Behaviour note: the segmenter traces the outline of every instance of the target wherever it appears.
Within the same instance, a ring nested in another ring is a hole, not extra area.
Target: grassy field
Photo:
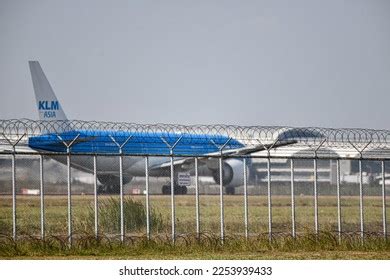
[[[72,199],[73,219],[73,228],[76,235],[88,237],[77,243],[73,249],[63,248],[62,240],[66,240],[67,226],[67,196],[45,196],[46,230],[50,246],[40,243],[32,237],[40,234],[40,204],[39,197],[31,196],[17,196],[17,232],[22,236],[28,236],[29,242],[21,240],[15,244],[4,237],[1,242],[0,255],[6,258],[159,258],[238,259],[315,259],[319,258],[340,259],[389,259],[390,251],[388,242],[383,242],[381,237],[372,233],[382,233],[382,202],[380,197],[364,197],[365,230],[369,233],[364,246],[355,235],[344,235],[342,244],[338,244],[335,232],[337,228],[337,202],[334,196],[319,196],[319,223],[322,234],[313,241],[314,217],[313,198],[308,196],[296,196],[296,210],[297,230],[301,237],[294,241],[288,236],[291,231],[291,205],[289,196],[273,196],[272,201],[273,229],[275,240],[270,244],[266,238],[268,230],[268,217],[267,200],[265,196],[249,196],[249,230],[251,237],[248,242],[243,239],[244,229],[244,201],[242,196],[224,196],[225,214],[225,229],[228,240],[223,247],[219,243],[220,221],[219,196],[205,195],[200,196],[200,227],[205,236],[204,241],[199,243],[193,238],[196,227],[195,214],[195,196],[176,196],[176,225],[178,236],[184,236],[174,247],[169,241],[171,226],[171,211],[170,196],[152,195],[150,201],[156,221],[151,227],[153,242],[145,242],[143,237],[146,231],[146,223],[141,223],[136,227],[130,226],[133,221],[126,221],[126,236],[135,236],[130,244],[120,246],[115,242],[94,244],[93,238],[93,196],[74,195]],[[358,232],[360,228],[358,197],[343,197],[342,202],[342,225],[345,232]],[[12,197],[3,195],[0,199],[0,234],[6,238],[12,234]],[[100,231],[102,235],[112,238],[119,234],[118,222],[108,222],[104,215],[112,197],[100,195]],[[140,203],[142,209],[145,196],[131,196],[133,200]],[[111,219],[117,220],[119,216],[115,216]],[[129,208],[124,211],[135,211]]]

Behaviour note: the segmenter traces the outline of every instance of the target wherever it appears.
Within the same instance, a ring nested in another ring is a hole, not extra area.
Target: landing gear
[[[165,195],[170,194],[170,186],[168,185],[164,185],[162,188],[162,194]]]
[[[180,186],[176,185],[174,188],[174,193],[177,194],[187,194],[187,187],[185,186]],[[171,186],[169,185],[164,185],[162,188],[162,193],[163,195],[167,195],[171,194]]]
[[[103,184],[98,187],[98,193],[101,194],[119,194],[120,192],[120,178],[117,176],[113,174],[98,174],[98,179],[101,184]],[[131,181],[131,177],[127,176],[123,176],[123,186]]]
[[[118,185],[101,185],[99,186],[98,187],[98,194],[119,194],[120,192],[120,186]]]
[[[186,186],[182,186],[181,189],[181,194],[185,195],[186,193],[187,195],[187,187]]]
[[[233,187],[226,187],[226,194],[229,195],[234,195],[235,193],[235,188]]]

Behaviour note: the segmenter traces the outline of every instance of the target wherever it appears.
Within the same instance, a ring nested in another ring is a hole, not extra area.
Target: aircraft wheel
[[[114,194],[120,194],[120,186],[118,185],[112,185],[109,189],[109,193]]]
[[[167,195],[171,193],[170,190],[170,186],[166,185],[165,184],[162,188],[162,193],[163,195]]]
[[[230,195],[234,195],[235,193],[235,188],[233,187],[227,187],[226,190],[226,194]]]
[[[174,193],[177,194],[182,194],[182,187],[177,185],[175,185],[174,188]]]
[[[107,192],[107,186],[103,185],[102,185],[98,186],[98,188],[97,193],[100,194],[106,194]]]

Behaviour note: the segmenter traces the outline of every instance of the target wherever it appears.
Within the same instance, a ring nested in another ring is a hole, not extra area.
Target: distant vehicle
[[[131,157],[131,155],[151,155],[149,165],[149,176],[170,176],[170,145],[177,143],[174,151],[180,155],[180,151],[191,151],[188,158],[173,159],[175,177],[180,172],[189,172],[193,170],[194,156],[199,157],[199,170],[200,174],[212,176],[215,182],[219,184],[219,166],[215,159],[209,157],[222,154],[218,147],[227,143],[222,153],[223,156],[234,155],[247,155],[270,147],[266,145],[246,145],[235,139],[230,139],[226,136],[220,135],[177,133],[157,132],[90,130],[84,130],[72,127],[71,122],[60,131],[49,131],[37,136],[29,137],[28,144],[30,148],[37,151],[52,152],[67,152],[64,142],[68,143],[77,138],[71,148],[72,156],[71,167],[93,174],[93,162],[91,157],[78,156],[77,154],[95,153],[100,154],[114,154],[119,152],[119,145],[123,145],[122,152],[126,156],[123,160],[123,184],[130,182],[134,176],[145,176],[145,165],[142,157]],[[41,121],[68,121],[63,109],[45,75],[38,61],[30,61],[29,63],[39,116]],[[120,178],[118,158],[113,157],[99,156],[97,163],[97,178],[102,185],[99,190],[100,193],[118,193],[120,186]],[[223,161],[223,182],[227,194],[235,194],[235,188],[243,184],[243,163],[241,159],[229,158]],[[187,186],[179,186],[175,178],[175,193],[180,194],[187,194]],[[272,146],[275,147],[284,146],[297,142],[293,140],[282,140]],[[162,186],[162,194],[171,194],[171,186]],[[52,156],[52,158],[62,163],[66,164],[64,157]],[[167,157],[152,157],[152,155],[167,155]],[[252,164],[248,159],[248,165]]]

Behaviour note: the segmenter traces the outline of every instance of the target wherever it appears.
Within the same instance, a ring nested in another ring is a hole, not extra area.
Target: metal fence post
[[[221,242],[223,245],[225,236],[224,233],[224,209],[223,190],[223,163],[222,152],[219,159],[219,175],[220,199],[220,234]]]
[[[223,150],[226,146],[231,140],[233,138],[229,138],[221,147],[219,150],[220,154],[219,159],[219,178],[220,198],[220,234],[221,244],[225,243],[224,242],[225,237],[224,226],[225,223],[224,218],[224,194],[223,187],[224,189],[223,176]]]
[[[360,235],[363,243],[364,239],[364,219],[363,200],[363,187],[362,168],[362,159],[359,159],[359,199],[360,225]]]
[[[198,165],[198,159],[199,158],[195,157],[195,190],[196,214],[196,234],[198,241],[200,238],[200,217],[199,200],[199,184]]]
[[[327,140],[323,138],[319,145],[315,148],[314,153],[314,218],[315,234],[318,234],[319,230],[318,205],[318,170],[317,163],[318,159],[317,154],[318,151],[325,142]]]
[[[270,156],[271,158],[270,152],[272,148],[276,145],[279,140],[280,139],[276,139],[272,144],[267,146],[268,145],[263,144],[258,138],[257,140],[263,147],[267,152],[267,186],[268,216],[268,227],[269,231],[268,233],[270,243],[272,240],[272,202],[271,181],[271,167]]]
[[[385,241],[387,238],[387,226],[386,207],[386,197],[385,176],[385,160],[382,160],[381,164],[382,166],[382,210],[383,228],[383,234]]]
[[[68,242],[71,247],[72,244],[72,214],[71,195],[71,167],[70,150],[68,146],[67,149],[67,210],[68,218],[67,216],[68,222]]]
[[[247,187],[248,189],[247,182],[247,162],[246,158],[243,158],[243,167],[244,185],[244,215],[245,233],[245,237],[247,240],[249,236],[248,213],[248,192]]]
[[[351,142],[349,140],[349,142],[355,149],[359,154],[359,202],[360,222],[360,230],[361,242],[364,243],[364,223],[363,194],[363,186],[362,169],[362,165],[363,151],[371,144],[372,140],[371,140],[362,148],[364,149],[360,149]]]
[[[124,206],[124,202],[123,181],[123,148],[128,142],[132,137],[132,135],[128,136],[122,144],[120,144],[116,141],[114,137],[110,135],[111,140],[118,146],[119,150],[119,173],[120,179],[119,177],[120,191],[120,239],[123,244],[125,236]]]
[[[268,221],[269,237],[269,241],[272,241],[272,199],[271,194],[272,196],[271,189],[271,168],[270,155],[268,152],[267,163],[267,187],[268,213]]]
[[[40,219],[41,235],[41,239],[44,240],[45,238],[45,218],[44,199],[44,183],[43,156],[41,155],[39,156],[40,176]]]
[[[174,170],[174,157],[173,159],[174,153],[174,149],[178,143],[179,143],[183,136],[181,135],[172,146],[162,137],[161,136],[161,140],[166,144],[170,151],[170,171],[171,197],[171,236],[173,244],[175,244],[176,240],[176,227],[175,196],[175,191]]]
[[[295,238],[296,236],[296,228],[295,209],[295,199],[294,180],[294,160],[292,157],[290,160],[291,184],[291,210],[292,228],[292,237]]]
[[[71,247],[72,244],[72,212],[71,193],[71,167],[70,150],[68,146],[67,149],[67,197],[68,225],[68,242]]]
[[[176,224],[175,201],[175,197],[174,178],[174,166],[173,153],[171,150],[170,163],[170,175],[171,195],[171,234],[172,242],[175,243],[176,239]]]
[[[15,159],[15,150],[12,154],[12,216],[13,226],[12,235],[14,240],[16,240],[16,234],[17,236],[16,229],[16,222],[17,224],[16,215],[16,178]]]
[[[69,143],[64,140],[61,136],[57,134],[57,138],[61,140],[63,144],[66,148],[67,158],[67,199],[68,229],[68,245],[72,247],[72,210],[71,189],[71,156],[70,151],[71,147],[76,140],[77,140],[80,135],[79,133],[73,140],[72,139]]]
[[[96,153],[93,157],[93,168],[94,174],[93,172],[94,178],[94,225],[95,237],[97,240],[99,236],[98,221],[98,209],[99,211],[98,204],[98,197],[97,178],[97,158]]]
[[[318,220],[318,191],[317,180],[318,182],[317,173],[317,158],[315,158],[314,161],[314,216],[315,230],[315,234],[318,234],[319,229]]]
[[[341,241],[342,228],[341,217],[341,205],[340,186],[340,162],[338,158],[336,161],[336,183],[337,201],[337,212],[338,230],[338,234],[339,244]]]
[[[15,165],[16,155],[16,150],[15,148],[18,144],[23,138],[26,134],[27,133],[25,133],[15,141],[13,142],[3,133],[4,138],[12,147],[12,154],[11,158],[12,170],[11,169],[12,175],[12,226],[12,234],[13,240],[16,240],[17,234],[17,227],[16,222],[17,224],[16,209],[16,169]]]
[[[149,192],[149,159],[147,155],[145,158],[145,183],[146,195],[145,199],[146,209],[146,235],[148,240],[150,240],[150,217]]]
[[[121,242],[123,242],[125,237],[124,217],[124,202],[123,183],[123,160],[122,149],[120,148],[119,164],[120,180],[120,225],[121,237],[120,235]]]

